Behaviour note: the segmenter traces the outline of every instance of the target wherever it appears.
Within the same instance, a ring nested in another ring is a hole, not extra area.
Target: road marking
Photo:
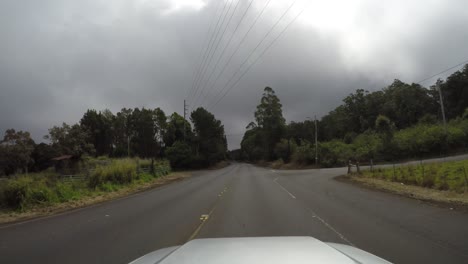
[[[336,234],[344,241],[350,245],[355,247],[355,245],[349,241],[346,237],[339,232],[323,219],[316,214],[313,210],[308,207],[307,207],[313,215],[312,217],[317,219],[318,220],[328,228]]]
[[[217,205],[219,200],[218,200],[208,214],[202,214],[200,218],[201,222],[199,225],[191,235],[188,239],[187,242],[194,239],[198,234],[202,228],[209,218],[210,216],[214,211]]]
[[[278,176],[277,178],[273,180],[273,181],[277,184],[286,192],[294,199],[296,199],[296,197],[291,193],[283,186],[279,183],[276,181],[280,178]]]
[[[339,232],[334,228],[327,222],[315,213],[312,209],[307,206],[305,206],[312,214],[312,218],[314,218],[318,220],[324,225],[337,235],[344,241],[350,245],[352,246],[356,246],[348,240],[344,235]],[[278,177],[273,180],[276,184],[277,184],[285,191],[294,199],[296,199],[296,197],[291,193],[283,186],[278,182],[276,181],[280,178]]]

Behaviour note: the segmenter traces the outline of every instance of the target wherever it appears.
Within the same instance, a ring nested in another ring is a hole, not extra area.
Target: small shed
[[[74,174],[78,166],[78,158],[72,155],[63,155],[51,159],[54,165],[56,172],[63,174]]]

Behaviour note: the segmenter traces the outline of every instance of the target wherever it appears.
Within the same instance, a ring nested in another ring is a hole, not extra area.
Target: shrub
[[[311,144],[307,141],[302,141],[300,146],[296,147],[296,148],[292,156],[292,161],[298,164],[311,164],[315,162],[315,148],[311,146]]]
[[[188,168],[191,166],[192,162],[192,158],[191,149],[189,145],[181,141],[176,141],[171,147],[167,148],[166,153],[166,155],[170,162],[172,168]]]
[[[30,186],[32,182],[32,178],[28,177],[21,177],[14,180],[9,180],[4,190],[5,203],[8,207],[13,208],[23,208],[25,205],[30,190]]]
[[[352,145],[348,144],[338,140],[335,140],[319,144],[319,150],[320,164],[325,167],[341,166],[345,166],[348,162],[348,160],[356,158],[354,154],[353,155]]]

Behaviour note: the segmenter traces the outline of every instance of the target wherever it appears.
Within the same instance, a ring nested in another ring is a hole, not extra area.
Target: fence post
[[[370,159],[371,167],[371,171],[373,172],[374,171],[373,168],[373,159]]]
[[[465,166],[463,166],[464,178],[464,184],[465,182],[464,189],[464,193],[466,193],[467,189],[468,182],[467,178],[467,174],[466,171]]]
[[[356,161],[356,166],[358,175],[359,174],[361,174],[360,170],[359,161]]]
[[[350,174],[351,172],[351,160],[349,160],[348,163],[348,170],[347,174]]]
[[[139,171],[140,167],[139,164],[139,160],[137,157],[136,162],[136,171],[137,177],[140,173]]]

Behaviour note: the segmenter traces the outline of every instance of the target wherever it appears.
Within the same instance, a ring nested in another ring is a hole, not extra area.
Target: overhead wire
[[[207,50],[207,43],[210,38],[208,37],[214,24],[215,19],[219,9],[221,5],[220,4],[221,2],[219,1],[215,9],[215,13],[212,18],[208,29],[205,35],[205,40],[200,51],[196,61],[200,62],[193,75],[192,79],[192,83],[191,87],[187,86],[186,97],[187,100],[194,87],[194,85],[195,79],[201,67],[201,63],[200,61],[202,57],[202,54],[204,54],[203,50]],[[205,49],[202,48],[206,47]]]
[[[219,33],[220,33],[222,29],[227,16],[228,15],[234,1],[235,0],[230,0],[229,2],[229,6],[227,10],[224,14],[222,19],[221,24],[220,24],[208,53],[207,58],[199,76],[198,81],[195,85],[195,92],[192,98],[196,98],[201,86],[201,82],[203,82],[206,71],[208,68],[211,62],[213,56],[216,52],[217,48],[219,45],[219,40],[221,40],[224,35],[225,31],[225,29],[224,29],[220,39],[218,40]],[[216,45],[216,49],[213,49],[215,46]],[[225,28],[226,28],[228,24],[227,23]],[[225,2],[228,3],[228,1]]]
[[[218,50],[219,45],[223,39],[224,36],[226,32],[239,5],[241,1],[242,0],[237,0],[237,2],[235,6],[233,11],[230,16],[219,39],[218,39],[215,47],[213,52],[212,52],[208,62],[206,70],[207,70],[208,70],[211,63],[217,50]],[[198,84],[201,88],[199,92],[198,96],[195,97],[194,102],[201,96],[203,96],[203,91],[204,91],[206,87],[206,83],[208,82],[211,77],[212,73],[216,68],[217,65],[215,65],[212,70],[206,82],[204,82],[204,77],[206,73],[206,71],[203,74],[201,79],[201,83]],[[219,57],[223,57],[224,48],[222,52],[221,52]],[[233,0],[231,3],[230,7],[227,12],[228,13],[230,12],[229,11],[232,6]],[[193,106],[194,108],[196,105],[196,103],[194,103]]]
[[[208,77],[204,87],[208,86],[209,82],[221,60],[224,56],[225,52],[232,42],[233,38],[237,32],[240,26],[247,14],[254,0],[251,0],[241,17],[229,39],[221,52],[221,54],[218,58],[218,59],[213,69]],[[203,103],[207,97],[208,96],[206,96],[201,99],[200,105],[203,105]],[[211,86],[207,91],[208,94],[212,89],[213,85],[212,87]]]
[[[211,36],[210,40],[203,56],[202,62],[200,68],[200,70],[197,75],[194,82],[192,92],[188,99],[192,97],[196,94],[197,90],[197,85],[199,81],[201,72],[204,68],[205,66],[207,57],[211,50],[212,45],[215,38],[219,32],[220,28],[218,28],[219,22],[221,21],[221,17],[223,16],[224,11],[226,8],[228,2],[226,1],[225,0],[223,7],[223,8],[217,21],[212,35]]]
[[[212,85],[209,90],[212,90],[217,82],[224,72],[229,64],[232,60],[235,55],[239,50],[241,46],[247,38],[248,35],[254,27],[266,9],[269,5],[271,1],[272,0],[268,0],[254,20],[254,21],[246,32],[243,36],[241,40],[236,47],[232,53],[229,58],[223,66],[221,71],[220,71]]]
[[[225,96],[240,80],[250,69],[276,41],[286,30],[303,12],[305,8],[295,17],[287,25],[280,33],[261,53],[253,63],[249,65],[247,69],[230,87],[229,85],[231,82],[244,66],[250,59],[261,45],[273,31],[293,6],[296,4],[297,0],[295,0],[286,10],[280,17],[251,52],[241,65],[231,77],[228,81],[218,93],[218,94],[214,96],[215,103],[211,105],[208,108],[214,107],[221,99],[225,97]],[[221,94],[222,95],[217,101],[215,97]],[[224,94],[222,94],[224,90]]]
[[[439,75],[449,71],[453,69],[468,63],[468,60],[465,60],[465,61],[458,64],[442,71],[436,74],[432,75],[431,76],[424,79],[415,83],[420,84],[421,84],[421,83],[431,79]]]

